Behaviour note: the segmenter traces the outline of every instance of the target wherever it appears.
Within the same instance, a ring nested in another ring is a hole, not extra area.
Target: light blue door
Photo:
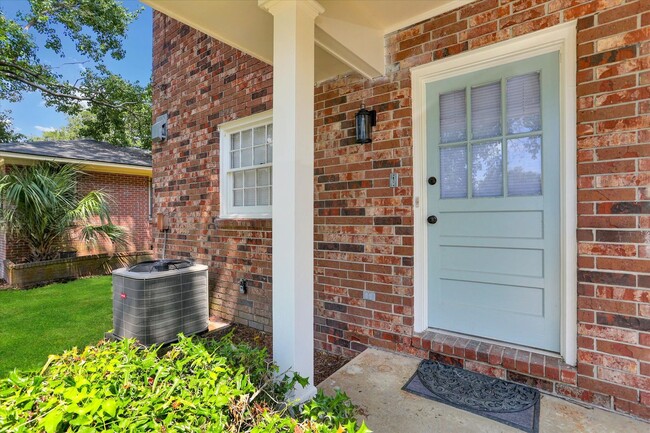
[[[427,104],[428,215],[432,216],[428,224],[429,264],[429,326],[435,328],[558,352],[560,348],[560,268],[559,95],[558,52],[427,84],[426,92]]]

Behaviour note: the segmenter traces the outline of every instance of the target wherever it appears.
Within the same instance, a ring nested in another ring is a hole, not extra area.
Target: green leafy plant
[[[216,342],[180,337],[180,341],[163,354],[157,347],[142,348],[133,341],[105,342],[80,350],[74,349],[50,358],[40,373],[11,372],[7,379],[0,380],[0,432],[110,432],[246,432],[264,433],[279,432],[364,433],[369,431],[363,423],[359,428],[353,418],[347,398],[337,395],[332,403],[322,393],[317,397],[319,406],[335,411],[344,409],[344,413],[311,415],[312,409],[292,417],[282,396],[275,394],[274,387],[268,385],[278,370],[274,365],[269,365],[264,351],[233,343],[227,338]],[[285,384],[293,380],[286,377],[279,381]]]
[[[15,168],[0,178],[0,199],[3,204],[0,214],[0,225],[14,239],[24,241],[30,249],[30,260],[36,261],[56,258],[68,239],[73,230],[79,230],[82,240],[92,243],[101,238],[105,238],[119,245],[127,243],[127,236],[124,229],[111,223],[109,208],[109,197],[101,191],[91,191],[81,197],[77,192],[78,178],[84,174],[75,165],[44,162],[31,166]]]

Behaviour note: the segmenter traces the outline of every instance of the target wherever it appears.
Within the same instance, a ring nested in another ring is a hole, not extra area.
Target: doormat
[[[538,433],[539,429],[540,399],[539,391],[530,387],[487,376],[474,372],[428,360],[423,360],[419,365],[416,371],[402,389],[409,392],[420,396],[483,416],[529,433]]]

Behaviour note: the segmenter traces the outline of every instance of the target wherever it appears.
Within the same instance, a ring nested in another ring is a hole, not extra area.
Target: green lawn
[[[12,369],[31,370],[39,369],[47,359],[49,354],[58,353],[75,346],[80,347],[95,343],[103,338],[105,332],[112,328],[111,276],[102,276],[58,284],[54,284],[30,290],[16,291],[0,291],[0,377],[5,377]]]

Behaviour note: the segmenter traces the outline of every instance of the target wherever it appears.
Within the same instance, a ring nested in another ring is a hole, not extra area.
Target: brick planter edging
[[[57,281],[73,279],[88,276],[108,274],[114,269],[146,260],[150,260],[153,256],[151,251],[139,251],[135,252],[108,254],[99,254],[37,262],[21,263],[17,264],[10,261],[5,261],[5,273],[9,286],[16,288],[26,288]]]

